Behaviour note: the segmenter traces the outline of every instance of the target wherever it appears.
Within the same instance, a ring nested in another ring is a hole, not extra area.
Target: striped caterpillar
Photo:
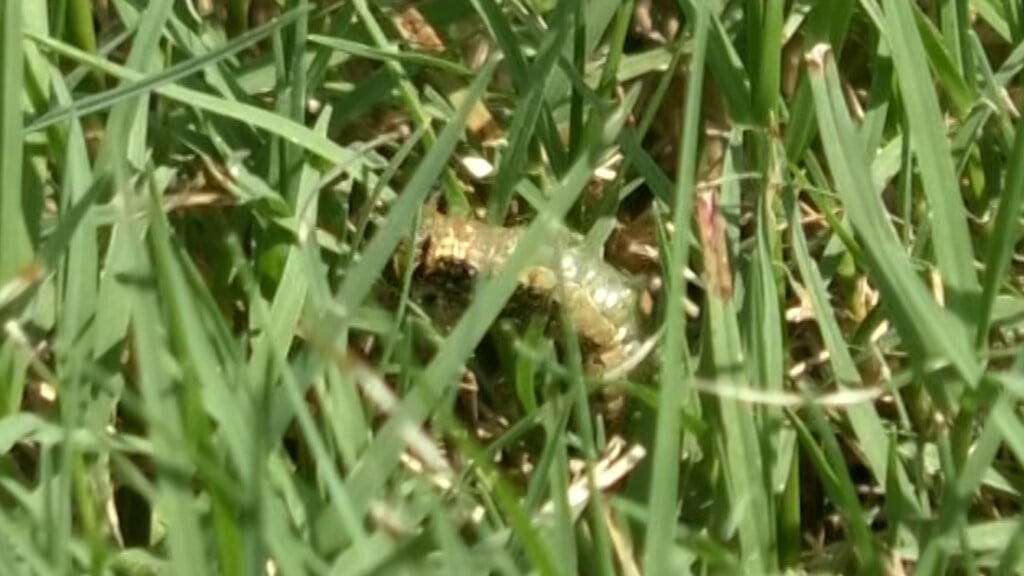
[[[586,372],[591,376],[607,376],[627,371],[642,353],[643,328],[640,285],[637,280],[616,269],[586,247],[582,235],[560,228],[519,274],[519,289],[506,308],[536,308],[542,305],[553,305],[559,307],[583,346]],[[443,215],[429,206],[425,211],[416,241],[414,297],[441,302],[444,316],[461,313],[467,305],[476,279],[492,276],[502,268],[514,250],[524,229],[491,225],[477,220]]]

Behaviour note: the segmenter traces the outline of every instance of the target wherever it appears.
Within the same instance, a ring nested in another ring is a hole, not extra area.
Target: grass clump
[[[1022,16],[1010,3],[750,0],[719,3],[653,0],[340,2],[66,0],[1,4],[0,19],[0,572],[6,574],[335,574],[1018,573],[1024,544],[1020,507],[1024,303],[1019,246],[1024,183],[1024,132],[1019,129]]]

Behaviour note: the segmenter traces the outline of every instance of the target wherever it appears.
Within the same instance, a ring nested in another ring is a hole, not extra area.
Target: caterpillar
[[[553,304],[558,307],[581,343],[584,353],[585,369],[589,376],[605,376],[618,373],[635,363],[643,348],[644,323],[641,311],[641,284],[638,279],[618,270],[586,246],[582,236],[565,228],[557,230],[519,275],[519,287],[509,306],[530,308]],[[414,263],[415,296],[441,302],[441,313],[449,318],[465,309],[473,292],[473,283],[478,279],[494,275],[505,265],[523,232],[523,228],[492,225],[475,219],[444,215],[428,205],[416,235]]]

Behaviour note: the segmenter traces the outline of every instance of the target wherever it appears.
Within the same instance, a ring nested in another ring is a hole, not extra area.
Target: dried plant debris
[[[633,365],[644,348],[645,318],[641,310],[643,282],[615,268],[585,246],[583,237],[564,228],[554,230],[550,239],[519,274],[520,288],[507,307],[515,317],[547,310],[568,321],[583,346],[587,375],[600,376],[619,372],[623,367]],[[473,219],[444,215],[428,206],[417,235],[414,259],[414,297],[422,301],[441,325],[451,325],[468,305],[476,280],[496,275],[507,262],[523,232],[522,228],[497,226]]]

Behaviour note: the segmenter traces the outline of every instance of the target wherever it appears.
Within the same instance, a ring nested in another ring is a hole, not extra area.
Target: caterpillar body
[[[641,347],[643,324],[640,309],[640,284],[637,279],[618,270],[586,247],[583,237],[563,227],[556,231],[519,274],[519,289],[509,306],[530,307],[543,303],[559,307],[584,347],[586,372],[592,376],[611,374],[634,359]],[[459,314],[467,305],[476,279],[492,276],[504,267],[523,233],[523,228],[497,226],[473,219],[443,215],[428,207],[425,213],[415,241],[415,296],[443,302],[446,315]]]

